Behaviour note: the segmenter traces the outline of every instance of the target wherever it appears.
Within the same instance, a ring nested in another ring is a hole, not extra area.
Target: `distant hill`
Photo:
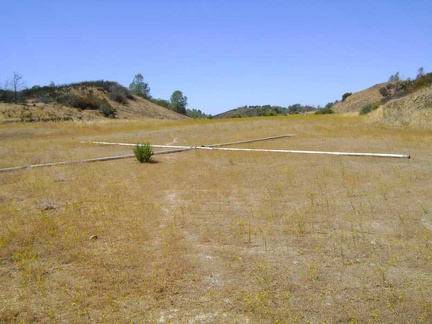
[[[53,86],[35,87],[21,91],[19,95],[19,102],[16,104],[3,102],[10,101],[11,92],[0,91],[0,113],[0,122],[16,122],[78,120],[94,120],[107,118],[130,119],[142,119],[147,118],[180,120],[189,118],[152,102],[139,96],[134,96],[124,87],[115,82],[109,81],[90,81],[61,86]]]
[[[267,105],[257,106],[259,105],[251,106],[244,106],[221,113],[216,115],[212,117],[216,119],[233,118],[249,117],[272,116],[283,115],[304,113],[317,110],[316,108],[311,106],[304,106],[300,104],[296,104],[286,107]]]

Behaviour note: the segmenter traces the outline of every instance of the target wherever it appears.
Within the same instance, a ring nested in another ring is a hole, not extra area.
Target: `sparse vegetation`
[[[36,124],[0,124],[0,167],[71,160],[130,153],[130,147],[109,147],[78,143],[102,140],[135,143],[139,140],[155,143],[207,144],[293,133],[296,137],[250,144],[244,147],[308,149],[312,150],[410,153],[413,158],[408,160],[202,150],[163,155],[151,167],[151,174],[132,158],[100,163],[80,164],[0,173],[0,279],[1,295],[0,322],[74,322],[275,323],[279,322],[376,323],[430,323],[432,319],[432,261],[431,234],[432,226],[430,193],[432,129],[368,125],[362,116],[340,116],[297,115],[284,117],[205,121],[107,120],[96,122],[67,122]]]
[[[30,124],[18,123],[0,124],[0,168],[92,158],[109,154],[128,154],[129,148],[122,146],[95,146],[89,143],[96,141],[129,142],[148,141],[133,148],[134,155],[141,163],[153,161],[150,142],[200,145],[294,133],[294,137],[249,144],[244,147],[277,149],[409,153],[413,160],[383,159],[272,153],[200,150],[163,155],[151,167],[151,174],[132,158],[100,163],[78,164],[0,173],[0,282],[1,292],[0,323],[71,322],[287,323],[306,322],[351,323],[432,322],[432,225],[430,196],[432,128],[425,117],[432,107],[429,88],[432,77],[420,70],[416,81],[397,81],[393,86],[373,89],[389,99],[383,115],[392,124],[409,124],[408,118],[422,118],[425,127],[390,127],[366,122],[369,117],[301,115],[304,106],[246,106],[231,112],[231,116],[247,116],[252,111],[262,115],[294,115],[281,117],[216,120],[113,120],[74,122],[78,113],[116,115],[116,108],[133,110],[136,103],[153,104],[116,83],[100,81],[64,86],[35,87],[20,91],[28,104],[0,104],[0,112],[11,120],[24,122],[54,120],[59,123]],[[423,114],[417,117],[406,101],[413,102],[412,97],[401,97],[416,90],[415,101]],[[2,90],[0,97],[13,102],[12,90]],[[381,101],[361,108],[365,113],[379,106]],[[52,110],[61,104],[67,107],[61,116]],[[334,104],[328,103],[320,112],[333,110]],[[166,99],[151,99],[167,106]],[[190,113],[200,116],[201,111],[192,109]]]

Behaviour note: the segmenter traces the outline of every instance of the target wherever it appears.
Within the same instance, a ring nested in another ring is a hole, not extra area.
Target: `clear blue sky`
[[[61,84],[102,79],[116,81],[125,86],[130,84],[135,74],[141,73],[151,89],[151,96],[168,100],[174,90],[180,90],[188,97],[189,107],[215,114],[244,105],[261,105],[268,104],[286,106],[297,103],[322,106],[337,99],[345,92],[355,92],[386,80],[398,70],[401,76],[415,78],[419,67],[424,67],[425,72],[432,72],[432,0],[305,0],[301,1],[277,0],[86,0],[1,0],[0,17],[0,80],[2,84],[16,72],[22,75],[28,87],[35,85]]]

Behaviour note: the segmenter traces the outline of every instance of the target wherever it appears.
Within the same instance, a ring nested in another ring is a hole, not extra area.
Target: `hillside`
[[[420,91],[427,89],[432,83],[432,73],[428,73],[414,80],[402,80],[377,84],[365,90],[354,93],[345,93],[342,98],[342,101],[338,101],[331,107],[335,112],[340,113],[357,112],[361,113],[362,108],[368,105],[379,103],[385,104],[385,103],[405,97],[407,97]]]
[[[430,86],[400,98],[393,99],[384,104],[375,111],[369,114],[368,119],[372,122],[376,122],[398,126],[409,126],[407,125],[422,127],[432,127],[432,86]]]
[[[348,96],[345,100],[336,102],[332,107],[333,110],[338,113],[359,112],[362,107],[366,105],[372,104],[385,98],[380,94],[379,89],[386,85],[388,83],[380,83],[369,88],[365,90],[354,93]]]
[[[108,118],[129,119],[168,119],[175,120],[188,119],[188,117],[184,116],[141,97],[132,95],[123,87],[114,82],[102,81],[97,81],[93,82],[86,82],[58,87],[41,87],[23,90],[20,94],[20,104],[4,103],[0,103],[0,122],[18,122],[49,121],[74,120],[95,120]]]
[[[414,80],[410,80],[380,83],[365,90],[354,93],[345,93],[342,100],[335,103],[331,108],[338,113],[353,113],[368,114],[369,121],[380,122],[385,124],[396,125],[432,126],[432,73],[429,73]]]

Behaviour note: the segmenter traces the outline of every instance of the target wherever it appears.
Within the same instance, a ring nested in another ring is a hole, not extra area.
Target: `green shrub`
[[[382,87],[379,89],[379,93],[384,97],[385,97],[389,96],[389,92],[387,88],[386,87]]]
[[[137,160],[141,163],[148,163],[152,162],[152,158],[153,152],[151,148],[151,146],[149,142],[142,144],[140,144],[140,143],[135,146],[133,151]]]
[[[125,105],[129,102],[127,102],[128,93],[127,89],[122,86],[118,84],[113,84],[111,87],[110,85],[108,97],[112,100],[123,105]]]
[[[336,113],[330,108],[332,107],[324,107],[326,108],[318,109],[319,110],[315,111],[315,114],[331,114]]]
[[[360,110],[359,114],[362,115],[368,114],[370,112],[375,110],[381,106],[382,104],[382,102],[378,101],[380,102],[377,102],[363,106]]]
[[[105,117],[110,118],[116,118],[117,116],[117,110],[111,106],[106,104],[101,104],[98,109],[101,114]]]
[[[89,109],[90,110],[97,110],[99,107],[101,103],[98,99],[90,97],[80,96],[74,96],[71,105],[75,108],[79,108],[85,110]]]
[[[344,93],[342,96],[342,101],[345,101],[348,97],[352,95],[352,93],[350,92],[346,92],[348,93]]]

